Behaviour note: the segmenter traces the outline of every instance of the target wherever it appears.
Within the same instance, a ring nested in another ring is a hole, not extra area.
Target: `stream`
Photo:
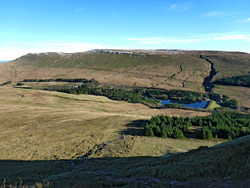
[[[203,85],[205,89],[205,90],[207,93],[211,93],[213,88],[214,88],[214,84],[212,82],[213,77],[217,74],[217,73],[214,67],[214,63],[212,63],[209,59],[205,58],[201,55],[200,54],[200,58],[207,61],[207,62],[211,64],[211,70],[209,76],[204,79]]]

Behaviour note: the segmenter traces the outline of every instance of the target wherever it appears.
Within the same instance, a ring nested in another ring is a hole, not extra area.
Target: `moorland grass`
[[[205,148],[223,142],[222,140],[214,140],[210,141],[189,139],[180,140],[141,136],[142,127],[140,123],[154,115],[160,114],[182,116],[208,115],[210,113],[176,109],[152,109],[140,104],[131,104],[126,102],[110,100],[104,97],[85,95],[71,95],[62,93],[6,87],[0,87],[0,101],[1,105],[0,112],[0,134],[0,177],[5,178],[7,183],[14,185],[21,178],[24,185],[32,186],[36,182],[42,182],[46,179],[52,183],[52,187],[112,187],[117,186],[140,187],[148,183],[153,186],[159,184],[170,185],[168,178],[185,180],[196,176],[202,178],[224,177],[231,174],[234,179],[246,172],[248,167],[241,164],[248,160],[245,156],[249,150],[234,148],[228,155],[229,147],[210,150],[193,150],[201,147]],[[232,173],[235,168],[239,168],[237,155],[240,151],[242,161],[239,165],[243,167],[239,172]],[[231,156],[236,156],[235,161],[227,165],[223,160],[228,161]],[[217,167],[222,170],[215,173],[216,167],[221,161],[225,168]],[[87,153],[90,154],[85,158],[80,158]],[[140,120],[135,127],[133,122]],[[190,150],[187,154],[179,154]],[[103,144],[109,141],[113,141],[108,144]],[[239,146],[245,147],[245,143]],[[192,169],[197,170],[194,174]]]
[[[127,125],[136,120],[148,119],[153,115],[161,114],[183,116],[209,115],[209,112],[201,112],[188,110],[172,109],[151,109],[141,104],[131,104],[126,102],[110,100],[104,97],[85,95],[73,95],[54,92],[21,89],[17,88],[3,87],[0,90],[1,115],[0,118],[1,123],[0,128],[1,133],[0,138],[0,147],[2,151],[0,155],[0,159],[31,160],[58,159],[68,159],[74,157],[83,155],[96,145],[121,137],[121,132],[130,129]],[[149,148],[145,153],[138,148],[137,151],[141,155],[155,155],[153,150]],[[123,152],[120,155],[134,156],[133,151]],[[162,140],[162,150],[158,155],[169,149],[163,147],[167,147]],[[207,142],[208,145],[213,145],[213,142]],[[159,145],[156,139],[154,144]],[[194,147],[191,144],[188,150]],[[194,148],[200,147],[198,143]],[[147,141],[148,137],[142,137]],[[128,141],[131,139],[128,134]],[[114,155],[119,157],[119,154]],[[142,149],[144,147],[142,142]]]

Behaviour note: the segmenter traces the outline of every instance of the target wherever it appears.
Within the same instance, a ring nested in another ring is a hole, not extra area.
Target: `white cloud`
[[[212,39],[217,40],[245,40],[250,41],[250,35],[244,35],[240,34],[238,35],[226,35],[216,36]]]
[[[233,12],[219,11],[214,11],[210,12],[207,12],[201,15],[200,14],[200,18],[215,17],[219,18],[223,17],[227,17],[232,16],[239,13],[240,12]]]
[[[236,21],[238,22],[236,23],[250,23],[250,16],[249,18]]]
[[[202,39],[196,38],[188,38],[184,39],[178,38],[172,38],[156,37],[153,37],[149,38],[130,38],[127,40],[132,41],[133,41],[137,43],[144,44],[154,44],[158,45],[163,44],[180,43],[191,42],[201,42]]]
[[[12,60],[17,58],[23,55],[30,53],[34,53],[51,52],[63,52],[67,53],[82,52],[87,51],[93,49],[106,48],[108,48],[101,45],[93,43],[74,43],[56,42],[50,42],[46,43],[42,43],[38,44],[35,45],[40,47],[33,48],[31,47],[24,49],[20,47],[16,47],[10,48],[12,47],[6,48],[0,48],[0,60]]]
[[[171,4],[170,8],[167,10],[170,10],[168,11],[173,10],[177,8],[177,4]]]
[[[13,60],[23,55],[30,53],[38,53],[41,51],[31,50],[32,49],[28,50],[14,49],[6,49],[0,48],[0,60]]]
[[[238,34],[234,32],[230,32],[232,33],[214,33],[202,35],[197,35],[190,37],[183,38],[171,37],[157,37],[137,38],[130,38],[126,40],[141,44],[157,45],[166,44],[173,44],[180,43],[178,44],[195,43],[211,41],[237,41],[235,40],[241,41],[250,42],[250,35]]]
[[[183,12],[187,11],[192,8],[193,4],[193,3],[188,2],[186,3],[179,3],[171,4],[169,8],[168,7],[168,11],[172,11],[174,10],[179,12]]]
[[[42,44],[46,46],[50,49],[55,50],[53,51],[64,50],[66,52],[72,52],[81,51],[85,51],[91,49],[98,48],[102,48],[102,46],[98,44],[92,43],[76,43],[70,42],[72,43],[62,42],[50,42]]]
[[[208,12],[201,15],[200,17],[214,17],[222,14],[220,13],[222,12],[216,11],[212,11],[214,12]]]

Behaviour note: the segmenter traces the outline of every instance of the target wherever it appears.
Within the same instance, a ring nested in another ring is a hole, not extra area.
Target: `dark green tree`
[[[161,137],[161,130],[159,126],[157,125],[155,129],[154,128],[154,132],[155,136]]]
[[[167,138],[167,134],[166,129],[165,127],[161,132],[161,137],[163,138]]]
[[[174,138],[177,139],[181,139],[185,138],[185,137],[182,131],[178,128],[176,128],[174,132]]]
[[[206,136],[208,140],[214,139],[213,138],[213,137],[212,133],[210,129],[207,129],[206,135],[207,134]]]

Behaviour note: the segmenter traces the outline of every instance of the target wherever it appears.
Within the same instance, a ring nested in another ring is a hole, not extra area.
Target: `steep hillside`
[[[110,50],[93,50],[88,52],[71,54],[63,53],[52,53],[28,54],[8,63],[0,64],[0,82],[11,80],[15,82],[31,78],[35,79],[56,78],[60,77],[67,78],[79,78],[96,79],[101,83],[119,85],[149,87],[155,87],[169,89],[180,89],[198,91],[204,91],[203,83],[205,78],[208,77],[211,70],[211,62],[213,63],[217,74],[212,79],[235,75],[249,74],[250,68],[250,54],[242,53],[219,52],[207,51],[191,51],[169,50]]]
[[[250,54],[242,53],[225,53],[223,54],[210,54],[206,55],[206,59],[207,58],[214,63],[215,69],[217,72],[216,77],[215,75],[214,80],[217,79],[222,78],[235,76],[242,75],[246,75],[250,73]]]
[[[91,79],[93,78],[102,83],[109,84],[132,86],[155,87],[167,88],[171,89],[176,88],[180,88],[198,91],[202,91],[202,86],[203,80],[209,73],[209,63],[199,58],[184,53],[172,54],[157,54],[135,53],[113,53],[101,51],[90,51],[92,52],[78,53],[73,54],[57,53],[29,54],[18,59],[10,63],[3,64],[2,66],[11,68],[11,73],[1,73],[1,81],[5,81],[9,79],[16,81],[20,81],[26,78],[53,78],[57,77],[70,78],[84,78]]]

